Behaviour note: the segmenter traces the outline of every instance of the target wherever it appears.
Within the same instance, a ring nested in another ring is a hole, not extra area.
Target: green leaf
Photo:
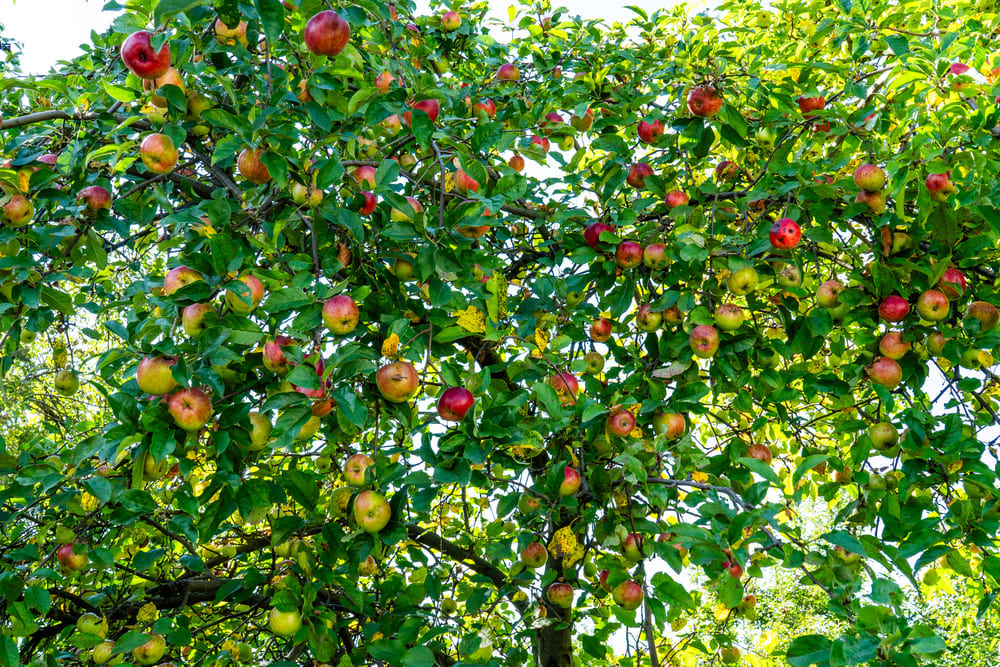
[[[831,641],[821,635],[813,634],[798,637],[792,640],[786,652],[786,658],[792,667],[808,667],[815,664],[821,667],[826,667],[830,665]]]
[[[885,36],[886,43],[896,56],[903,55],[910,52],[908,41],[905,36],[897,34],[894,34]]]
[[[315,476],[300,470],[288,470],[282,474],[281,478],[283,487],[289,492],[291,496],[303,506],[308,509],[315,508],[319,498],[319,490],[317,486]]]
[[[563,415],[563,411],[560,399],[555,389],[546,382],[538,382],[532,388],[532,394],[537,400],[541,402],[544,408],[552,419],[560,419]]]
[[[187,10],[202,4],[202,0],[160,0],[155,9],[153,15],[153,23],[157,26],[163,24],[164,20],[169,17]]]
[[[273,45],[279,41],[284,25],[284,9],[280,0],[254,0],[254,4],[257,10],[258,15],[262,21],[265,35],[268,41]]]
[[[403,659],[403,667],[433,667],[435,664],[435,657],[433,652],[428,648],[424,646],[420,646],[409,649]]]
[[[793,486],[797,485],[805,473],[829,459],[829,456],[817,454],[805,458],[798,466],[793,476]]]

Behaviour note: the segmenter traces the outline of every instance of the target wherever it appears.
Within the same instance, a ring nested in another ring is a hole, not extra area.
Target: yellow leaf
[[[140,623],[151,623],[155,621],[159,618],[159,613],[157,607],[151,602],[142,606],[137,613],[137,621]]]
[[[381,351],[383,356],[390,357],[395,357],[398,353],[400,340],[397,334],[393,333],[388,336],[382,345]]]
[[[570,526],[566,526],[556,531],[551,540],[548,546],[548,550],[553,557],[564,561],[564,567],[571,567],[584,556],[584,550],[578,541]]]
[[[708,481],[708,475],[702,472],[693,472],[691,476],[693,480],[700,483],[704,483]]]
[[[455,314],[458,316],[458,325],[467,331],[474,333],[486,333],[485,320],[485,316],[476,306],[471,306],[465,310]]]
[[[534,333],[534,338],[539,351],[544,351],[550,339],[549,333],[539,328],[537,328]]]

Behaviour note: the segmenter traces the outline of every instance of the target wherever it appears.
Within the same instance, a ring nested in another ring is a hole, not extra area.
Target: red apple
[[[669,440],[673,440],[682,436],[686,429],[686,419],[681,413],[673,413],[657,412],[653,418],[653,426],[654,432],[658,435],[663,435]]]
[[[163,356],[143,358],[136,371],[136,380],[140,390],[147,394],[158,396],[167,394],[174,390],[178,385],[172,374],[172,369],[176,362],[176,358]]]
[[[360,194],[363,198],[364,202],[359,211],[360,214],[367,216],[373,213],[377,205],[377,199],[370,191],[364,191]]]
[[[521,172],[525,167],[525,161],[523,157],[519,155],[513,155],[508,162],[508,166],[515,170],[517,172]]]
[[[871,192],[864,190],[860,190],[855,198],[855,202],[867,205],[871,213],[879,215],[885,212],[886,208],[886,195],[882,192]]]
[[[611,412],[607,418],[605,432],[613,437],[625,437],[629,435],[636,426],[636,419],[629,410],[619,409]]]
[[[650,123],[644,120],[639,122],[637,130],[637,134],[640,140],[647,144],[655,144],[664,131],[664,126],[661,120],[656,119]]]
[[[617,246],[615,257],[617,265],[623,269],[632,269],[637,267],[642,263],[643,257],[643,249],[642,245],[634,241],[624,241]]]
[[[475,399],[472,393],[467,389],[463,387],[450,387],[443,392],[440,397],[437,404],[437,411],[442,420],[459,422],[464,419],[469,409],[473,406]]]
[[[548,554],[547,550],[541,543],[536,541],[531,543],[520,552],[520,560],[528,567],[534,569],[542,566],[547,562]]]
[[[259,149],[246,148],[240,154],[237,161],[237,166],[240,173],[246,179],[255,184],[264,184],[270,181],[272,177],[267,167],[261,159],[263,151]]]
[[[362,188],[373,189],[376,187],[376,171],[375,167],[368,165],[361,165],[355,168],[352,175],[355,180]]]
[[[126,67],[140,78],[148,80],[156,79],[164,74],[171,65],[171,55],[168,43],[163,43],[159,51],[154,51],[151,43],[152,33],[145,31],[137,31],[128,36],[123,43],[121,49],[121,57]]]
[[[164,174],[172,171],[178,160],[179,154],[172,139],[166,134],[154,133],[145,137],[140,146],[140,152],[141,160],[148,170],[156,174]]]
[[[185,388],[178,391],[171,396],[168,403],[168,411],[173,418],[176,425],[188,432],[197,432],[211,420],[213,407],[210,399],[205,392],[198,388]]]
[[[382,71],[376,78],[374,84],[377,89],[383,92],[387,92],[392,84],[396,79],[389,71]]]
[[[740,564],[733,561],[726,561],[723,565],[724,568],[728,569],[730,576],[737,579],[741,578],[743,573],[743,568]]]
[[[715,355],[719,346],[719,337],[715,328],[709,325],[698,325],[690,332],[689,339],[690,346],[694,355],[701,358],[709,358]]]
[[[388,524],[391,518],[391,507],[385,498],[377,492],[372,490],[365,490],[358,494],[354,501],[353,508],[353,514],[356,524],[364,531],[370,533],[378,533]]]
[[[677,190],[673,190],[666,195],[665,201],[668,208],[673,208],[687,205],[691,199],[685,192]]]
[[[733,182],[739,177],[739,168],[735,163],[729,160],[724,160],[716,166],[715,171],[716,179],[722,182]]]
[[[366,482],[366,471],[368,467],[374,465],[374,461],[368,456],[362,453],[357,453],[348,458],[343,467],[343,479],[349,485],[355,487],[363,487]]]
[[[410,105],[411,109],[422,111],[428,115],[432,123],[435,123],[440,113],[440,102],[435,99],[426,99],[413,102]],[[403,123],[409,127],[412,123],[412,119],[410,110],[403,113]]]
[[[264,345],[262,353],[262,361],[266,369],[281,375],[286,375],[290,370],[292,365],[284,351],[284,347],[294,346],[295,342],[290,336],[284,335],[279,335],[275,339],[267,341]]]
[[[570,123],[574,129],[580,132],[586,132],[592,127],[594,120],[594,113],[589,107],[582,117],[575,115],[571,118]]]
[[[480,102],[476,102],[472,107],[472,110],[475,115],[482,114],[491,119],[495,117],[497,110],[495,103],[490,99],[486,99]]]
[[[966,322],[973,320],[979,321],[979,331],[988,331],[994,329],[1000,321],[1000,311],[991,303],[983,301],[974,301],[967,309],[965,316]]]
[[[15,194],[2,206],[4,221],[8,226],[16,228],[24,226],[28,224],[33,216],[34,210],[32,203],[24,196],[19,194]]]
[[[643,559],[642,547],[643,541],[643,536],[636,533],[629,533],[622,544],[622,552],[624,557],[629,561],[636,563]]]
[[[376,372],[376,383],[381,394],[388,402],[399,403],[406,402],[416,394],[419,389],[419,376],[414,366],[409,361],[397,361],[384,366]]]
[[[547,589],[547,598],[553,604],[564,609],[568,609],[572,607],[574,596],[574,590],[572,586],[566,583],[554,583]]]
[[[861,165],[855,170],[853,178],[856,186],[866,191],[872,192],[876,192],[880,190],[885,186],[886,180],[885,172],[879,167],[873,164],[867,163]]]
[[[318,13],[309,19],[304,30],[304,39],[307,49],[312,53],[317,55],[336,56],[344,49],[350,38],[350,25],[333,10],[326,10]]]
[[[564,497],[574,495],[579,492],[582,484],[582,480],[578,471],[571,466],[566,465],[564,469],[564,477],[559,487],[559,495]]]
[[[648,176],[652,176],[654,172],[652,168],[649,164],[643,162],[632,164],[630,167],[626,179],[627,184],[637,189],[645,189],[645,181]]]
[[[75,550],[76,542],[61,545],[56,552],[56,558],[60,565],[64,570],[74,572],[83,569],[89,561],[86,549],[81,546]]]
[[[941,291],[934,289],[930,289],[923,292],[918,298],[916,306],[917,311],[924,320],[935,322],[947,318],[950,312],[950,303],[948,297]]]
[[[780,218],[772,224],[769,233],[769,238],[773,247],[777,249],[790,249],[795,247],[799,242],[801,238],[801,230],[799,225],[793,220],[789,218]]]
[[[579,382],[572,374],[566,373],[559,373],[548,378],[548,384],[555,389],[563,405],[576,404],[576,397],[579,392]]]
[[[215,311],[211,303],[195,303],[184,308],[182,312],[182,326],[186,334],[193,338],[199,337],[207,327],[205,320],[205,315],[209,312]]]
[[[627,580],[617,585],[612,591],[612,597],[616,604],[626,610],[634,610],[638,608],[642,605],[644,597],[643,589],[639,584],[632,580]]]
[[[838,280],[828,280],[821,284],[817,290],[816,295],[817,304],[825,308],[837,308],[840,304],[839,299],[839,295],[845,288]]]
[[[458,12],[452,10],[443,14],[440,21],[442,30],[448,32],[452,32],[460,28],[462,21],[461,17]]]
[[[687,109],[694,115],[700,117],[711,117],[716,115],[721,108],[723,101],[715,87],[710,85],[701,85],[692,89],[689,94],[687,100]]]
[[[730,303],[722,303],[716,309],[714,315],[714,320],[718,328],[727,331],[732,331],[739,328],[743,324],[745,317],[743,310],[738,305]]]
[[[594,222],[587,226],[584,233],[584,237],[585,241],[590,247],[596,251],[600,251],[600,236],[602,232],[606,232],[614,234],[616,230],[614,226],[603,222]]]
[[[456,190],[461,194],[466,195],[470,192],[478,192],[480,184],[463,170],[457,170],[454,175],[454,185]]]
[[[958,192],[957,188],[950,179],[950,171],[942,173],[928,175],[925,181],[926,188],[932,201],[943,203],[948,202],[949,196]]]
[[[165,108],[168,106],[168,100],[163,96],[155,93],[157,90],[167,85],[175,85],[183,94],[185,91],[185,85],[182,77],[179,71],[173,67],[169,67],[167,71],[161,76],[153,80],[149,80],[143,81],[143,90],[154,93],[150,97],[151,104],[156,107]]]
[[[234,282],[238,283],[226,292],[226,302],[233,313],[245,315],[253,311],[264,297],[264,287],[262,283],[257,277],[247,273]]]
[[[759,460],[767,464],[771,463],[773,459],[773,455],[770,449],[766,444],[760,443],[753,443],[747,448],[746,457]]]
[[[643,261],[644,265],[654,271],[666,268],[670,264],[670,259],[667,253],[666,245],[663,243],[651,243],[646,246],[643,251]]]
[[[902,369],[896,361],[887,357],[878,357],[867,370],[867,374],[871,381],[881,385],[891,390],[898,386],[902,378]]]
[[[322,320],[327,329],[337,335],[345,335],[353,331],[359,322],[360,314],[359,308],[353,298],[345,294],[340,294],[326,300],[322,309]]]
[[[178,266],[167,272],[164,279],[163,292],[167,297],[183,287],[192,283],[204,280],[203,276],[196,270],[183,266]]]
[[[886,321],[893,322],[902,320],[910,311],[910,304],[904,299],[897,295],[890,295],[884,299],[880,305],[878,310],[880,318]]]
[[[606,318],[601,317],[594,320],[590,327],[589,334],[591,339],[597,342],[605,342],[610,339],[613,332],[613,324]]]
[[[812,112],[824,109],[826,102],[825,97],[821,96],[812,97],[798,96],[797,102],[801,112],[807,117],[814,115]]]
[[[520,78],[520,72],[514,63],[506,63],[501,65],[497,72],[496,76],[498,80],[509,81],[518,81]]]
[[[944,273],[937,283],[937,289],[946,295],[949,299],[953,300],[958,298],[963,295],[967,287],[966,279],[963,273],[954,267],[949,267]]]
[[[84,187],[78,194],[77,200],[82,201],[85,205],[87,212],[94,213],[102,209],[110,210],[112,203],[112,199],[108,190],[101,186],[95,185]]]
[[[536,145],[540,147],[544,153],[548,153],[551,147],[551,143],[547,137],[537,135],[533,135],[530,143],[533,145]]]
[[[911,349],[911,343],[904,340],[902,332],[896,331],[890,331],[883,336],[879,343],[879,351],[884,356],[894,360],[899,360]]]

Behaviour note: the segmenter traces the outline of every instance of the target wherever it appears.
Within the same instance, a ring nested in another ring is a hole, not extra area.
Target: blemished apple
[[[241,20],[235,27],[231,27],[224,23],[221,18],[217,18],[213,25],[214,33],[217,41],[221,44],[234,44],[238,43],[245,47],[249,44],[247,37],[247,25],[246,21]]]
[[[263,153],[262,149],[245,148],[240,154],[237,161],[237,167],[240,174],[250,182],[258,185],[268,183],[272,177],[267,167],[261,159]]]
[[[579,132],[587,132],[592,127],[594,120],[594,113],[589,107],[582,116],[575,115],[571,118],[570,123],[573,128]]]
[[[941,291],[934,289],[929,289],[920,294],[917,301],[916,309],[921,318],[928,321],[934,322],[946,319],[950,313],[950,302],[947,296]]]
[[[304,41],[307,49],[312,53],[317,55],[336,56],[344,49],[350,38],[350,26],[336,11],[326,10],[318,13],[309,19],[304,30]]]
[[[390,218],[392,222],[408,222],[412,221],[411,215],[395,208],[391,208],[390,213]],[[415,198],[411,196],[407,196],[406,199],[408,203],[413,210],[413,215],[425,212],[421,203]]]
[[[899,331],[888,331],[882,338],[879,343],[879,351],[884,356],[894,360],[900,360],[911,348],[911,343],[904,340],[903,333]]]
[[[213,408],[211,400],[205,392],[199,388],[183,388],[173,394],[170,398],[168,404],[168,410],[176,425],[187,432],[197,432],[211,420]]]
[[[365,490],[358,494],[354,501],[353,508],[353,514],[356,524],[364,531],[370,533],[378,533],[387,526],[391,518],[391,508],[387,500],[378,492],[371,490]]]
[[[548,553],[546,549],[541,543],[536,541],[531,543],[520,552],[520,560],[528,567],[534,569],[540,567],[546,563],[548,558]]]
[[[24,196],[19,194],[11,195],[9,200],[2,206],[4,220],[5,224],[10,227],[18,228],[26,225],[31,221],[34,211],[34,207],[30,200]]]
[[[576,398],[579,392],[579,383],[576,377],[568,373],[559,373],[549,377],[548,384],[555,390],[561,401],[562,405],[570,405],[576,403]]]
[[[578,471],[571,466],[566,465],[564,469],[564,477],[560,484],[558,492],[561,497],[576,495],[582,486],[582,480]]]
[[[457,170],[454,175],[454,184],[455,190],[461,194],[466,195],[470,192],[478,192],[480,184],[463,170]]]
[[[376,384],[383,398],[394,403],[406,402],[414,396],[419,389],[419,376],[415,367],[409,361],[397,361],[381,367],[376,374]]]
[[[719,111],[724,101],[714,86],[708,85],[701,85],[693,88],[690,92],[687,99],[687,107],[691,114],[700,117],[714,117]]]
[[[913,250],[915,249],[916,245],[912,237],[908,233],[897,231],[893,231],[892,238],[892,243],[890,253],[891,255],[912,254]]]
[[[343,477],[345,482],[349,485],[355,487],[363,487],[366,483],[366,471],[368,467],[374,465],[374,461],[367,455],[362,453],[357,453],[348,458],[343,467]]]
[[[828,280],[823,283],[817,288],[816,295],[816,301],[819,306],[830,309],[840,306],[839,295],[845,288],[838,280]]]
[[[667,252],[666,244],[657,242],[646,245],[643,251],[643,262],[646,267],[653,271],[661,270],[670,265],[670,258]]]
[[[302,618],[301,614],[298,610],[286,611],[281,611],[277,608],[272,608],[268,616],[268,625],[271,632],[276,635],[282,637],[290,637],[296,634],[302,626]]]
[[[869,429],[868,434],[874,447],[881,451],[889,450],[897,444],[899,440],[899,435],[898,431],[894,425],[888,422],[883,421],[872,425]]]
[[[636,326],[639,330],[647,333],[655,331],[662,325],[663,319],[663,315],[661,311],[653,311],[650,304],[642,304],[637,311],[635,318]]]
[[[656,119],[651,122],[643,120],[639,122],[637,129],[637,135],[642,142],[648,144],[655,144],[664,131],[664,126],[661,120]]]
[[[163,657],[166,652],[167,647],[165,638],[161,635],[153,633],[145,643],[133,649],[132,654],[133,660],[140,665],[152,665],[156,663]]]
[[[643,559],[642,544],[643,546],[643,536],[634,532],[628,534],[622,544],[622,554],[629,562],[637,563]]]
[[[936,357],[941,355],[948,340],[941,332],[932,332],[927,337],[925,345],[929,354]]]
[[[437,411],[442,420],[458,422],[462,421],[475,402],[475,398],[471,392],[464,387],[450,387],[443,392],[439,398],[437,405]]]
[[[718,333],[715,328],[709,325],[698,325],[692,329],[689,335],[689,344],[695,356],[706,359],[714,356],[718,349],[719,345],[719,338]]]
[[[508,166],[515,171],[519,173],[523,171],[526,165],[525,161],[523,157],[515,154],[508,161]]]
[[[876,165],[867,163],[861,165],[855,170],[853,178],[856,186],[866,191],[872,192],[876,192],[884,188],[886,181],[886,176],[884,171]]]
[[[520,78],[520,72],[514,63],[505,63],[499,67],[496,76],[497,80],[508,81],[518,81]]]
[[[254,310],[262,300],[264,295],[264,287],[262,282],[255,276],[247,274],[238,278],[235,285],[226,291],[226,302],[233,313],[244,315],[248,314]]]
[[[740,171],[737,164],[728,159],[722,161],[716,166],[715,171],[716,179],[721,182],[727,183],[736,181],[739,176]]]
[[[862,203],[868,206],[870,212],[876,215],[880,215],[885,212],[887,199],[885,193],[881,192],[871,192],[864,190],[858,192],[855,198],[855,203]]]
[[[926,177],[925,184],[931,200],[940,203],[946,203],[950,196],[958,192],[957,188],[950,179],[950,171],[937,174],[931,174]]]
[[[802,279],[801,273],[798,267],[794,264],[785,264],[776,275],[776,281],[781,287],[788,288],[797,287],[801,285]]]
[[[93,647],[91,654],[91,660],[97,665],[103,665],[108,663],[114,655],[114,650],[116,645],[114,641],[110,640],[106,640]]]
[[[633,241],[624,241],[616,247],[615,257],[616,263],[620,268],[628,270],[638,267],[642,263],[643,257],[643,247],[640,243]]]
[[[201,273],[188,267],[182,266],[178,266],[168,271],[164,278],[163,293],[168,296],[174,293],[183,287],[198,281],[203,281],[204,279]]]
[[[295,341],[289,336],[285,335],[279,335],[275,339],[267,341],[263,347],[262,356],[262,362],[266,369],[281,375],[287,374],[291,368],[291,363],[284,351],[285,347],[295,345]]]
[[[891,390],[898,386],[902,379],[902,370],[898,362],[887,357],[877,357],[866,371],[868,376],[871,381],[884,387]]]
[[[773,223],[769,231],[769,239],[772,246],[777,249],[791,249],[798,245],[801,238],[801,228],[795,221],[789,218],[780,218]]]
[[[636,189],[645,189],[645,182],[646,178],[655,174],[652,168],[648,163],[640,162],[631,165],[627,174],[626,179],[627,184]]]
[[[605,342],[609,340],[613,332],[613,325],[611,321],[603,317],[599,317],[592,322],[589,331],[589,335],[592,340],[596,342]]]
[[[994,329],[1000,321],[1000,312],[995,305],[984,301],[974,301],[968,307],[965,314],[965,320],[967,323],[973,320],[977,321],[979,325],[979,331],[989,331]]]
[[[152,133],[144,138],[140,146],[140,152],[141,160],[148,170],[155,174],[165,174],[172,171],[178,160],[178,152],[173,141],[168,135],[160,133]]]
[[[605,432],[610,435],[616,437],[625,437],[629,435],[636,426],[636,420],[633,414],[629,410],[623,409],[619,409],[611,412],[607,418]]]
[[[574,594],[574,589],[570,584],[559,582],[551,585],[548,589],[546,594],[549,601],[556,606],[567,609],[571,608],[573,604]]]
[[[83,202],[88,213],[95,213],[101,209],[110,210],[112,203],[112,199],[108,190],[102,186],[96,185],[92,185],[84,188],[77,194],[77,200]]]
[[[173,391],[179,385],[172,375],[172,368],[176,363],[176,358],[162,356],[147,357],[142,360],[137,368],[136,379],[139,389],[145,393],[155,396],[165,395]]]
[[[723,303],[718,306],[715,311],[714,316],[715,323],[718,328],[727,331],[732,331],[741,327],[745,319],[745,315],[741,307],[735,304],[729,303]]]
[[[643,604],[644,594],[642,587],[633,580],[628,580],[618,584],[612,591],[612,597],[616,604],[626,610],[634,610],[638,608]]]
[[[322,320],[327,329],[337,335],[345,335],[351,333],[357,326],[360,316],[360,311],[354,299],[347,294],[339,294],[326,300],[322,309]]]
[[[688,194],[679,190],[672,190],[666,195],[665,202],[668,208],[674,208],[687,205],[691,199]]]
[[[958,298],[963,295],[967,287],[967,282],[963,273],[955,267],[949,267],[940,278],[936,286],[938,290],[945,294],[949,299],[953,300]]]
[[[753,443],[748,446],[746,453],[747,457],[759,460],[767,464],[771,463],[773,459],[773,455],[770,449],[766,444],[760,443]]]
[[[77,620],[76,627],[79,632],[94,635],[102,638],[106,637],[108,630],[108,618],[89,612],[81,615]]]
[[[182,326],[186,334],[193,338],[199,337],[207,327],[206,316],[208,312],[214,312],[214,306],[210,303],[196,303],[185,307],[182,312]]]
[[[64,369],[57,372],[54,378],[53,387],[58,394],[68,397],[74,395],[79,389],[80,385],[79,378],[76,372],[71,370]]]
[[[727,279],[727,287],[732,294],[740,296],[748,294],[756,288],[758,281],[758,273],[751,267],[746,267],[735,272],[729,275]]]
[[[879,317],[885,321],[894,322],[904,319],[910,313],[910,305],[907,300],[897,295],[888,295],[880,304],[878,309]]]
[[[738,664],[742,653],[738,647],[728,646],[720,649],[719,654],[722,664]]]
[[[164,42],[158,52],[153,50],[152,43],[152,33],[145,31],[137,31],[128,36],[123,43],[121,49],[121,58],[126,67],[141,79],[150,80],[155,79],[163,75],[171,65],[171,55],[168,42]]]
[[[605,359],[603,355],[596,351],[592,350],[584,355],[584,360],[587,366],[585,373],[596,375],[602,371],[605,365]]]
[[[669,440],[673,440],[682,436],[686,429],[686,419],[681,413],[673,413],[659,412],[654,415],[652,423],[654,431],[657,435],[663,435]]]
[[[603,222],[594,222],[587,226],[584,232],[584,239],[587,244],[596,251],[600,250],[601,244],[600,237],[601,233],[606,232],[614,234],[616,230],[614,226]]]
[[[72,572],[81,570],[88,564],[89,560],[86,549],[78,545],[74,542],[61,545],[56,552],[56,558],[59,564],[64,570]]]

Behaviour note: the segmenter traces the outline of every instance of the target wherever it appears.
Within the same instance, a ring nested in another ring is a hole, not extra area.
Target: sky
[[[105,0],[0,0],[0,21],[5,27],[4,36],[23,43],[22,68],[28,74],[43,74],[59,60],[68,60],[81,53],[80,45],[89,41],[90,31],[103,32],[110,24],[115,14],[101,12]],[[632,0],[613,2],[606,0],[570,0],[562,4],[570,8],[570,13],[589,18],[602,18],[609,22],[624,22],[635,15],[623,5],[635,5],[649,12],[674,4],[673,0]],[[506,7],[513,2],[496,2],[496,15],[506,15]],[[425,0],[418,0],[418,11],[427,12],[430,3]],[[691,5],[702,4],[692,0]]]

